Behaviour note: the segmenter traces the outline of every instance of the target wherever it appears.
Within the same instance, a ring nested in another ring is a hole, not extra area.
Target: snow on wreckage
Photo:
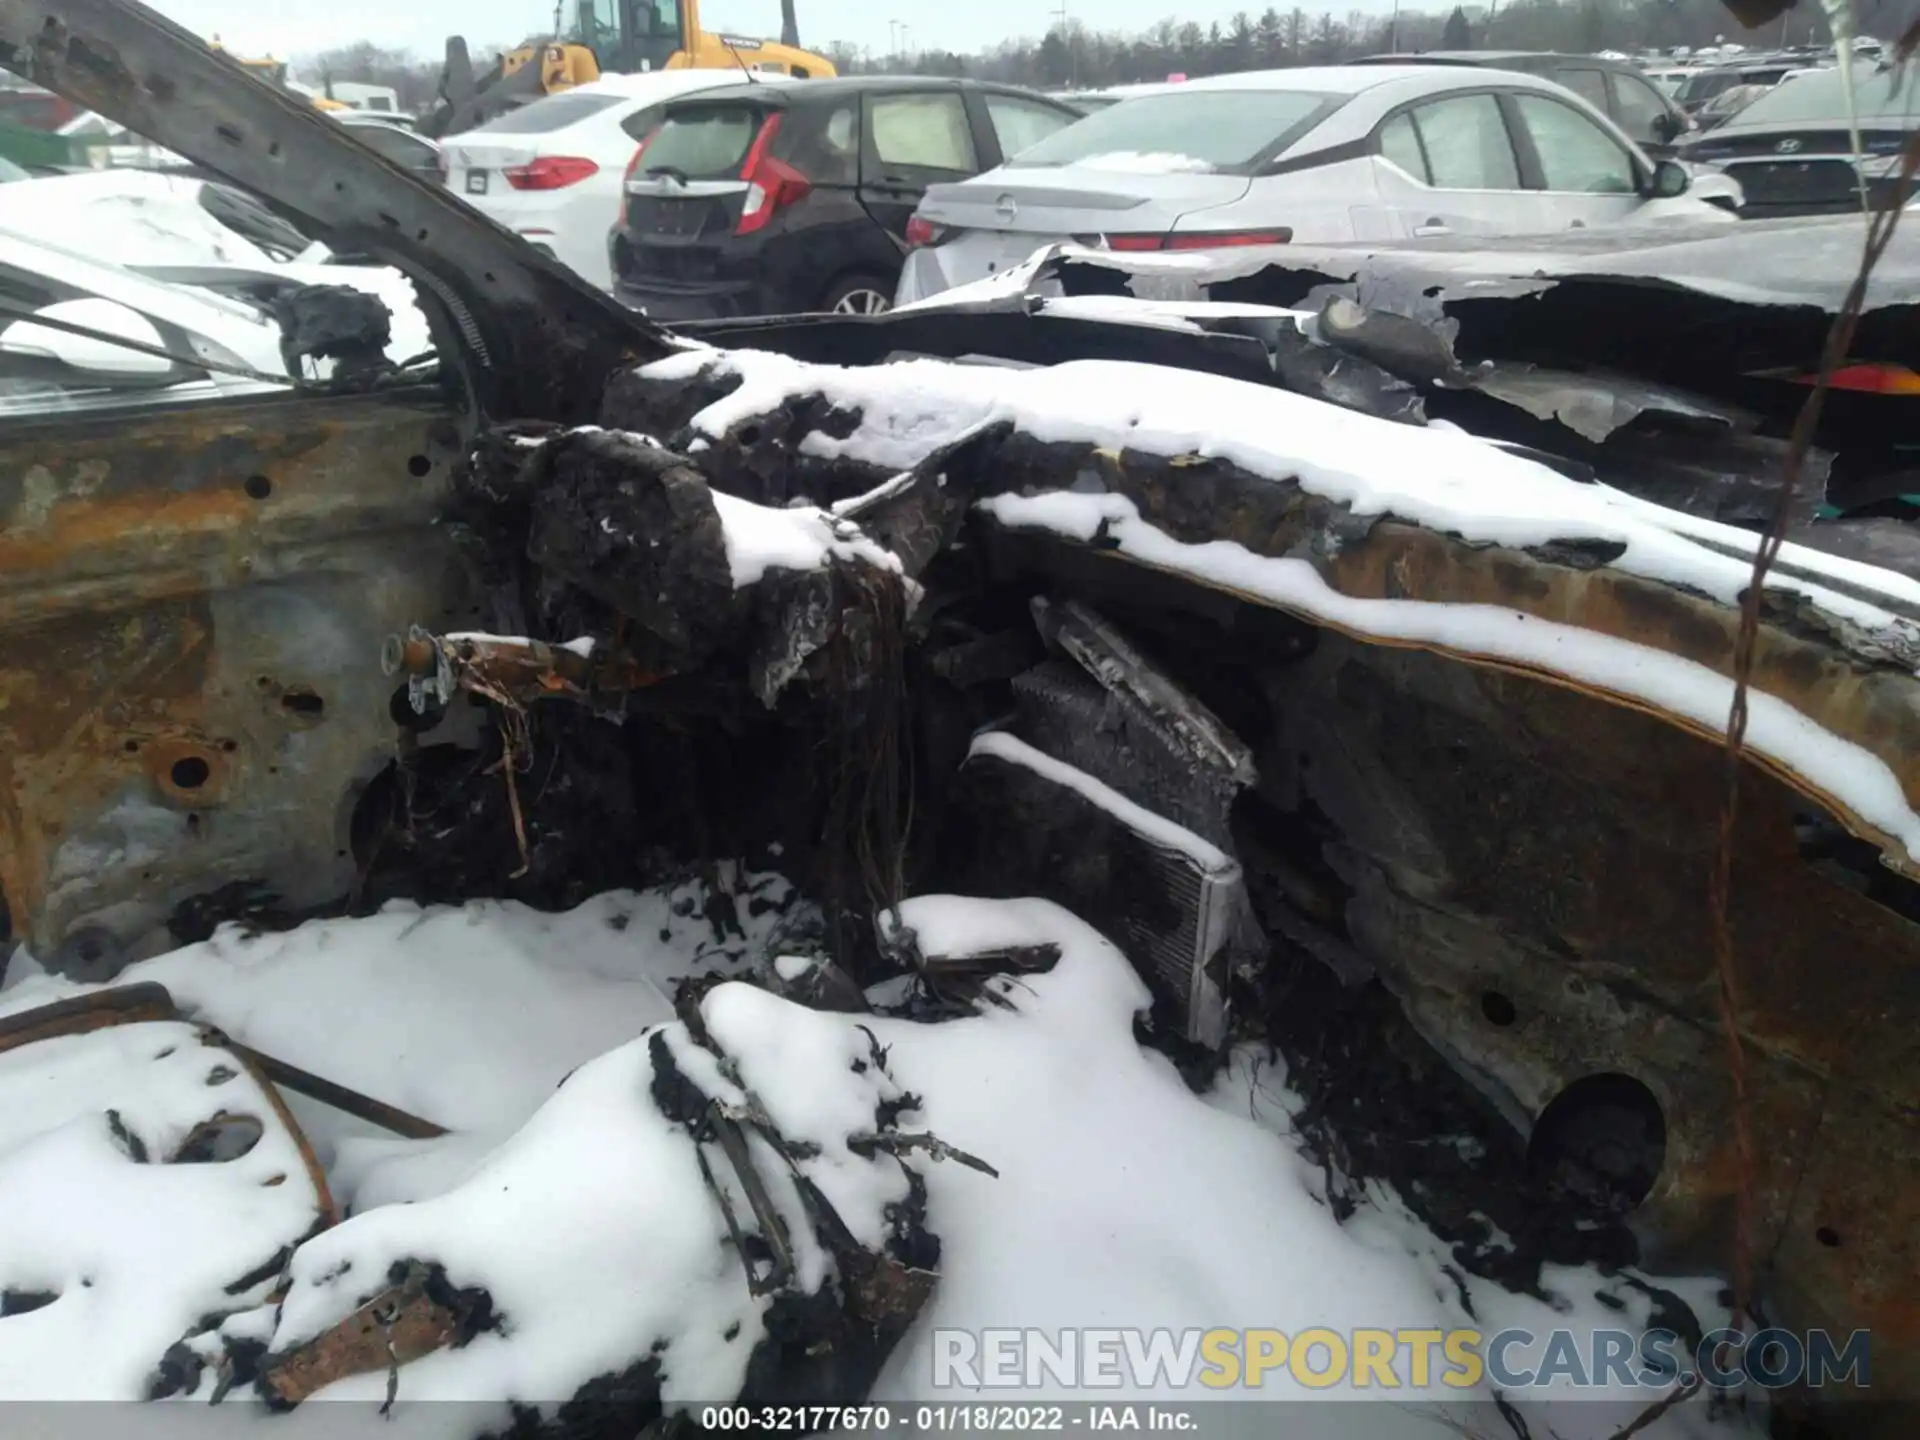
[[[475,604],[452,604],[429,583],[361,588],[350,636],[385,618],[391,674],[375,687],[376,644],[316,671],[330,697],[287,738],[239,725],[220,793],[186,797],[201,858],[142,885],[129,846],[48,882],[45,848],[0,816],[12,923],[55,970],[230,917],[272,926],[380,905],[504,896],[561,911],[596,891],[712,872],[697,910],[723,934],[757,898],[721,878],[728,861],[778,862],[818,918],[759,938],[759,966],[661,977],[674,1002],[612,1048],[603,1030],[498,1134],[375,1190],[248,1292],[201,1307],[143,1368],[134,1336],[119,1372],[191,1396],[463,1395],[510,1423],[632,1430],[672,1402],[919,1394],[932,1327],[1085,1321],[1074,1288],[1140,1323],[1418,1325],[1570,1301],[1574,1282],[1647,1325],[1655,1309],[1710,1328],[1713,1296],[1635,1269],[1645,1237],[1678,1265],[1724,1265],[1725,1093],[1700,941],[1713,750],[1750,534],[1570,477],[1512,446],[1327,402],[1332,385],[1276,386],[1279,326],[1252,340],[1102,314],[935,313],[769,330],[793,355],[679,344],[577,289],[510,237],[463,226],[450,202],[217,74],[196,88],[236,140],[215,141],[202,110],[129,116],[325,229],[383,212],[405,221],[359,240],[412,274],[479,415],[449,489],[418,488],[477,572]],[[1760,981],[1751,1008],[1757,1105],[1790,1135],[1761,1178],[1772,1300],[1793,1325],[1873,1325],[1902,1384],[1899,1243],[1912,1212],[1911,1062],[1898,1050],[1914,847],[1913,583],[1892,572],[1790,548],[1764,622],[1740,873]],[[300,745],[368,715],[385,728],[392,762],[371,784],[340,746],[328,803],[352,811],[353,884],[291,902],[257,877],[324,806],[287,804]],[[145,769],[87,770],[72,725],[13,721],[12,773],[108,775],[46,828],[156,806]],[[1200,1105],[1178,1081],[1247,1104],[1245,1057],[1218,1079],[1224,1038],[1278,1043],[1301,1093],[1283,1146]],[[89,0],[59,18],[146,73],[194,75],[185,40],[141,10]],[[246,1045],[381,1092],[373,1065],[313,1034],[309,1052],[209,989],[187,1003]],[[100,86],[22,4],[0,6],[0,35],[55,79]],[[344,196],[290,193],[247,136],[337,167]],[[1072,1229],[1135,1235],[1144,1275],[1194,1267],[1205,1299],[1088,1253]],[[182,997],[214,957],[185,951],[91,980],[169,975]],[[391,912],[294,933],[367,937],[406,966]],[[881,359],[935,342],[1012,365]],[[281,817],[243,852],[229,827],[246,804]],[[1388,1224],[1377,1181],[1415,1205],[1432,1231]],[[77,1283],[7,1326],[65,1322]],[[1839,945],[1854,955],[1841,989],[1810,987]],[[217,715],[231,688],[212,670],[188,699]],[[628,924],[633,967],[662,963],[649,929]],[[1127,1177],[1148,1167],[1194,1177],[1141,1194]],[[116,1133],[84,1103],[58,1135]],[[1337,1253],[1342,1286],[1289,1256]],[[57,493],[49,516],[73,521],[92,496]],[[1608,1435],[1640,1408],[1581,1417]],[[368,1004],[397,987],[361,968]]]

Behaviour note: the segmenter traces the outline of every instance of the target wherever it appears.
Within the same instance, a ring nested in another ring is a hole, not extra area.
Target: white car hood
[[[273,265],[267,253],[218,220],[199,203],[204,184],[200,179],[129,168],[34,179],[0,187],[0,229],[110,264],[129,262],[176,265],[224,264]]]

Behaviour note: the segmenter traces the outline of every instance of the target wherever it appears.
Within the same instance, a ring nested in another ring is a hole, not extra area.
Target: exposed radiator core
[[[1189,1039],[1214,1047],[1224,1041],[1227,1025],[1225,980],[1232,950],[1249,913],[1240,865],[1205,838],[1126,798],[1100,780],[1002,730],[977,736],[965,767],[967,803],[981,827],[976,880],[989,893],[1044,896],[1064,905],[1097,927],[1125,951],[1152,991],[1171,1009]]]
[[[1237,787],[1230,777],[1194,765],[1170,740],[1145,709],[1130,696],[1103,688],[1071,661],[1052,660],[1027,671],[1012,681],[1022,734],[1042,751],[1064,760],[1223,849],[1231,846],[1227,817]]]

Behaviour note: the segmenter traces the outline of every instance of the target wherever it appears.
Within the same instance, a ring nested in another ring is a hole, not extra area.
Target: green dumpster
[[[48,132],[36,130],[5,120],[0,120],[0,156],[30,170],[75,168],[88,165],[88,158],[83,149],[75,140]]]

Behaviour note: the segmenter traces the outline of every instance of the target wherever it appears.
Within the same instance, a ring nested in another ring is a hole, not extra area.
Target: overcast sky
[[[449,33],[463,33],[475,46],[516,41],[552,24],[554,0],[148,0],[163,14],[209,38],[218,35],[231,49],[287,57],[363,40],[439,56]],[[797,0],[802,43],[815,47],[842,40],[886,54],[890,48],[889,19],[907,22],[911,48],[975,52],[1008,37],[1044,34],[1059,0]],[[1168,15],[1205,24],[1244,9],[1257,16],[1267,0],[1068,0],[1068,14],[1097,30],[1143,30]],[[780,0],[702,0],[702,27],[768,37],[779,36]],[[1353,9],[1384,14],[1393,0],[1343,0],[1331,7],[1341,16]],[[1433,9],[1439,0],[1405,0],[1408,9]],[[565,0],[569,14],[577,0]]]

